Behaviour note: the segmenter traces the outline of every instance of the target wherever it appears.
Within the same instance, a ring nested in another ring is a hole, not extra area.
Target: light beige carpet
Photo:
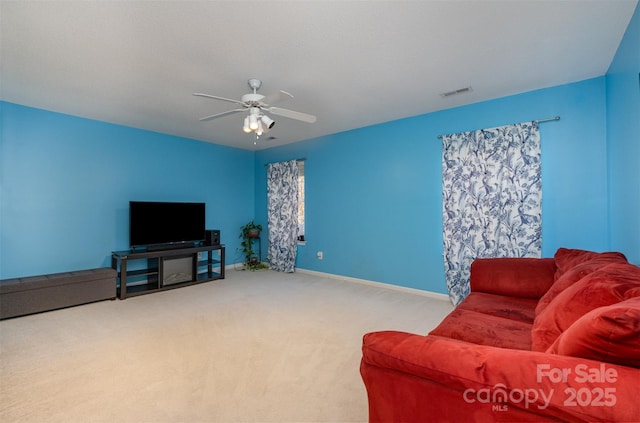
[[[448,302],[423,296],[305,273],[284,274],[272,271],[249,272],[228,271],[227,279],[123,300],[107,301],[56,311],[0,321],[0,422],[363,422],[368,419],[366,392],[359,374],[361,338],[365,332],[391,329],[426,334],[453,308]]]

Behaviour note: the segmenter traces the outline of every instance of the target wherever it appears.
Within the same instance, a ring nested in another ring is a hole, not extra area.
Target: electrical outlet
[[[323,253],[322,251],[318,251],[317,253],[317,257],[319,260],[323,260]]]

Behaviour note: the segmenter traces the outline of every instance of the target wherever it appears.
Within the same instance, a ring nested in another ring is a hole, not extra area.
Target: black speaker
[[[208,246],[215,246],[220,245],[220,230],[206,230],[205,244]]]

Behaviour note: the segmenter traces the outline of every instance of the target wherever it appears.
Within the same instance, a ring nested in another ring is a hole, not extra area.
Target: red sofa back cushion
[[[640,268],[627,263],[613,263],[591,273],[559,293],[543,311],[535,317],[532,332],[532,351],[546,351],[556,339],[576,321],[587,313],[596,308],[613,304],[635,297],[640,296]]]
[[[560,336],[546,352],[555,354],[578,357],[640,368],[640,296],[619,303],[593,310],[579,319],[564,332]]]
[[[617,262],[609,258],[597,258],[577,265],[563,273],[553,284],[550,288],[540,299],[536,307],[535,312],[536,316],[540,314],[560,293],[570,286],[579,281],[584,277],[608,265]]]
[[[547,291],[553,282],[554,273],[556,269],[554,260],[550,258],[478,258],[473,261],[470,268],[471,278],[471,290],[507,296],[538,299]]]
[[[626,258],[621,252],[605,252],[601,253],[577,249],[559,248],[554,255],[554,259],[557,266],[556,279],[566,272],[579,264],[591,261],[595,259],[603,259],[607,261],[628,263]]]
[[[583,250],[561,248],[554,254],[554,259],[556,267],[555,278],[556,280],[546,293],[541,297],[536,307],[535,312],[536,316],[540,314],[551,302],[558,294],[581,279],[585,276],[611,263],[627,263],[626,257],[622,253],[614,252],[597,253]]]

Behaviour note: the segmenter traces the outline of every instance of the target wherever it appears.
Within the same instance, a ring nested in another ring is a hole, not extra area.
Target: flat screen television
[[[156,202],[130,201],[129,213],[130,219],[130,244],[131,248],[164,246],[170,248],[192,245],[205,239],[205,203],[167,202]]]

